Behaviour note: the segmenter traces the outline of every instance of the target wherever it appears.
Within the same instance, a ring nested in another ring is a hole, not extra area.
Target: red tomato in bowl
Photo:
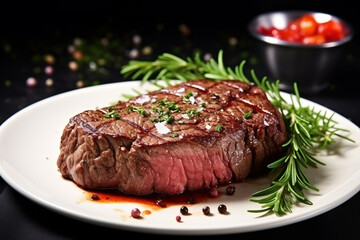
[[[345,35],[345,30],[343,24],[340,22],[332,19],[332,20],[329,21],[321,24],[319,24],[318,31],[318,33],[322,35],[329,41],[336,41],[342,39]]]
[[[305,14],[298,20],[299,22],[299,28],[302,36],[308,37],[309,36],[313,36],[316,34],[317,30],[318,24],[313,15],[309,14]]]
[[[264,35],[270,36],[286,41],[305,44],[313,44],[311,45],[322,44],[328,42],[340,40],[346,36],[346,28],[343,23],[337,20],[333,19],[326,22],[322,23],[317,22],[315,18],[312,14],[305,14],[299,18],[292,21],[283,29],[279,29],[272,26],[268,28],[261,26],[258,31]]]

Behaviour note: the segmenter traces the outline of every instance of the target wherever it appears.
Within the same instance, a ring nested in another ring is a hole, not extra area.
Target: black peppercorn
[[[202,209],[202,210],[204,214],[205,215],[209,215],[210,213],[210,207],[208,206],[204,206]]]
[[[219,213],[224,214],[227,212],[227,208],[226,205],[222,204],[221,203],[218,207],[218,209]]]
[[[95,200],[100,200],[100,198],[97,194],[93,194],[91,197],[91,199],[97,201]]]
[[[180,209],[181,214],[186,215],[188,214],[188,208],[186,206],[182,206]]]
[[[228,186],[226,189],[226,194],[229,195],[233,195],[235,191],[235,186]]]

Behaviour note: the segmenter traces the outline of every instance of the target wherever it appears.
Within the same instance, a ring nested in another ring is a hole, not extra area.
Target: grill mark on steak
[[[157,193],[174,195],[179,194],[186,190],[195,191],[246,179],[249,175],[262,173],[269,162],[281,153],[286,137],[284,124],[281,114],[268,100],[265,93],[257,86],[230,80],[226,81],[194,80],[136,97],[126,102],[120,102],[111,108],[119,114],[120,119],[108,118],[103,117],[109,112],[109,108],[84,111],[71,118],[64,130],[61,138],[60,153],[57,163],[63,177],[71,179],[79,185],[86,188],[115,188],[127,194],[143,195]],[[175,123],[163,125],[170,131],[166,134],[159,133],[154,123],[148,119],[159,115],[153,108],[159,107],[157,102],[162,99],[179,105],[182,111],[171,113]],[[190,118],[184,118],[184,112],[189,109],[198,109],[200,114]],[[129,106],[143,107],[146,112],[146,116],[128,110]],[[194,93],[192,101],[184,104],[183,99],[188,92]],[[252,118],[244,119],[243,114],[252,111]],[[199,102],[205,102],[205,107],[200,111]],[[220,132],[216,131],[217,124],[224,126]],[[172,133],[177,133],[178,137],[172,137]],[[183,126],[177,121],[184,121]]]

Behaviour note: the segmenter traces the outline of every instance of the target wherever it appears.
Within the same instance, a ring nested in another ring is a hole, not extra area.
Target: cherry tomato
[[[301,42],[302,37],[299,31],[295,31],[287,28],[279,32],[280,36],[279,38],[286,41],[293,42]]]
[[[326,38],[327,41],[334,41],[339,40],[345,36],[345,31],[343,26],[340,22],[333,19],[329,21],[321,24],[320,24],[318,29],[318,33],[322,35]]]
[[[260,26],[258,30],[259,33],[265,35],[270,35],[269,30],[270,29],[263,26]]]
[[[318,24],[313,16],[314,15],[308,14],[304,15],[299,19],[299,24],[300,30],[302,35],[307,36],[312,36],[316,34],[317,30]]]
[[[280,38],[281,30],[280,30],[276,28],[271,28],[270,33],[271,36],[275,37]]]

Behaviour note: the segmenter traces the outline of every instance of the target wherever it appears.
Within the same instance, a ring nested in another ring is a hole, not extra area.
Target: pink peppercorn
[[[134,208],[133,210],[132,208],[131,215],[133,218],[140,218],[140,214],[141,214],[140,210],[138,208]]]

